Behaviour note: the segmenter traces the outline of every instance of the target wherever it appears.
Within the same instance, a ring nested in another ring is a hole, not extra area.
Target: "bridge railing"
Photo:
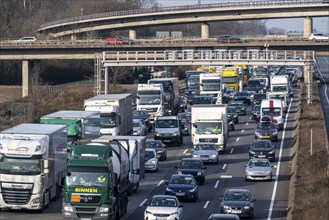
[[[63,19],[50,22],[40,25],[40,29],[38,31],[44,30],[53,26],[60,25],[66,23],[78,22],[82,22],[86,20],[94,19],[123,16],[140,14],[151,13],[169,12],[180,11],[193,10],[215,8],[227,8],[246,7],[250,7],[273,6],[291,5],[324,4],[328,4],[328,2],[323,0],[264,0],[262,1],[257,1],[235,2],[230,2],[210,4],[203,4],[191,5],[179,6],[161,7],[142,9],[122,11],[118,11],[105,13],[95,14]]]

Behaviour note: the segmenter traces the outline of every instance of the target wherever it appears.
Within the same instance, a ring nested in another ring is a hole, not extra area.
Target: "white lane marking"
[[[246,126],[249,124],[247,121]]]
[[[288,111],[288,113],[287,113],[285,118],[284,127],[281,139],[280,149],[279,154],[277,168],[275,176],[275,180],[273,189],[272,194],[271,201],[268,214],[267,220],[271,220],[272,216],[273,208],[276,194],[278,183],[278,178],[280,169],[281,161],[282,154],[284,141],[286,129],[287,123],[287,121],[291,107],[291,104],[293,100],[291,97],[289,106]]]
[[[187,149],[183,152],[183,154],[187,154],[185,153],[189,150]]]
[[[210,201],[206,201],[205,206],[204,204],[203,208],[206,209]]]
[[[244,129],[240,132],[243,133],[245,130]]]
[[[231,148],[230,153],[231,155],[233,153],[234,149],[235,148]]]
[[[222,168],[223,169],[225,169],[227,165],[228,164],[224,164]]]
[[[160,186],[164,181],[165,180],[161,180],[157,185],[158,186]]]
[[[236,140],[237,143],[239,140],[239,136]]]
[[[220,179],[221,178],[232,178],[232,176],[230,175],[221,175]]]
[[[217,188],[219,184],[219,180],[217,180],[215,185],[214,188]]]
[[[140,207],[144,205],[144,204],[147,200],[146,198],[145,201],[144,199],[140,205],[139,204]]]

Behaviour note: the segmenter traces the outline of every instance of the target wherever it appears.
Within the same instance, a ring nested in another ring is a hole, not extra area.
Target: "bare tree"
[[[132,67],[110,67],[109,70],[110,70],[109,73],[112,84],[114,88],[115,89],[116,89],[117,83],[122,80],[126,78],[131,77],[131,74],[133,74],[133,70]]]

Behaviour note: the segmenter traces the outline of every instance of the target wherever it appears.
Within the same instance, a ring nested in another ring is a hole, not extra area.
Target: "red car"
[[[124,42],[124,40],[119,38],[114,37],[110,37],[106,39],[106,43],[109,44],[123,44]]]

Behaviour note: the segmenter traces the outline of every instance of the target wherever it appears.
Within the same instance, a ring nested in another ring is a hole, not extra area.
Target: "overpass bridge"
[[[166,25],[196,23],[201,23],[201,38],[209,38],[209,23],[215,21],[234,21],[264,19],[293,18],[304,18],[304,36],[308,36],[312,31],[312,17],[328,17],[329,4],[329,0],[263,0],[261,1],[233,2],[210,4],[205,4],[184,6],[155,8],[112,12],[99,14],[87,15],[54,21],[41,25],[38,32],[54,37],[72,36],[73,37],[79,34],[89,32],[95,32],[105,30],[129,30],[129,35],[130,39],[136,39],[136,28]]]

